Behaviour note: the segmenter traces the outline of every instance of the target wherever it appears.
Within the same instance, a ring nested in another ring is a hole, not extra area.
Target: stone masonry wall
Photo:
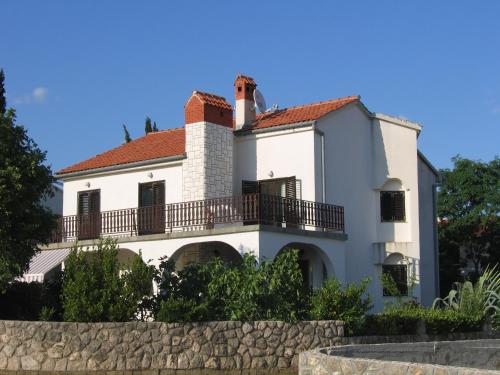
[[[199,122],[186,125],[186,150],[187,158],[183,164],[183,197],[185,201],[231,196],[233,192],[233,135],[232,128],[205,122]]]
[[[298,364],[298,354],[306,350],[339,344],[344,334],[344,322],[332,321],[315,321],[293,324],[271,321],[263,321],[250,323],[234,322],[217,322],[174,324],[154,322],[100,323],[67,323],[45,322],[0,321],[0,372],[33,370],[49,372],[66,371],[95,371],[154,370],[166,369],[179,370],[204,369],[226,370],[247,369],[279,369],[296,368]]]

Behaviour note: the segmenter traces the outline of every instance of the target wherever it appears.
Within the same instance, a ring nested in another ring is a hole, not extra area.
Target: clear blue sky
[[[500,1],[282,1],[41,1],[3,0],[0,5],[0,65],[5,71],[8,104],[17,108],[19,121],[27,127],[31,135],[48,154],[48,160],[54,171],[123,143],[122,123],[127,125],[133,137],[142,136],[145,116],[149,115],[164,129],[183,125],[183,106],[193,89],[213,92],[233,101],[233,81],[238,71],[253,76],[270,104],[277,103],[284,107],[359,93],[369,110],[405,117],[424,125],[418,146],[437,167],[449,167],[451,156],[458,154],[468,158],[489,160],[500,153]]]

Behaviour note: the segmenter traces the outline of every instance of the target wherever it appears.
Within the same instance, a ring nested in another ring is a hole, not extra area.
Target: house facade
[[[177,269],[218,256],[228,263],[238,263],[243,253],[253,253],[260,259],[271,259],[288,247],[300,249],[300,267],[308,286],[317,287],[327,278],[334,276],[345,282],[357,281],[365,277],[373,279],[370,288],[376,311],[391,297],[379,280],[383,272],[392,275],[401,293],[410,295],[428,306],[438,292],[435,204],[436,171],[416,147],[421,125],[412,122],[369,111],[357,96],[353,96],[257,114],[253,97],[256,84],[252,78],[239,74],[235,81],[235,108],[220,96],[194,91],[185,106],[185,125],[179,128],[152,133],[59,171],[56,176],[64,183],[63,214],[51,245],[47,245],[45,254],[66,249],[76,242],[92,247],[96,238],[109,236],[118,238],[121,256],[125,259],[141,252],[143,259],[157,263],[160,257],[167,256],[175,259]]]

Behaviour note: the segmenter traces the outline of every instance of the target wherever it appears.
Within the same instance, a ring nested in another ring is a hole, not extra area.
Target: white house
[[[261,258],[273,258],[286,247],[300,249],[300,265],[306,283],[316,288],[328,277],[334,276],[346,282],[372,277],[371,290],[376,309],[380,309],[386,299],[380,280],[381,272],[389,272],[398,282],[401,291],[410,293],[426,305],[431,303],[438,291],[435,201],[436,170],[417,149],[417,139],[422,127],[416,123],[369,111],[357,95],[256,114],[253,93],[257,85],[252,78],[238,75],[235,81],[235,108],[221,96],[194,91],[185,106],[185,125],[179,128],[152,133],[59,171],[56,176],[64,183],[63,217],[53,242],[42,254],[48,257],[71,246],[77,239],[81,245],[90,245],[100,236],[118,237],[121,256],[126,257],[141,251],[144,259],[156,261],[163,256],[173,257],[178,268],[218,256],[229,262],[239,262],[243,253],[250,252]],[[410,280],[414,287],[406,288]]]

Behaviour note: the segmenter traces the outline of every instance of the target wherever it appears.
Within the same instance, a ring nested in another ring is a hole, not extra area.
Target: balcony
[[[123,237],[188,231],[205,230],[228,226],[261,224],[281,227],[315,231],[319,230],[340,233],[344,233],[344,208],[340,206],[271,195],[255,194],[244,195],[168,204],[163,205],[107,211],[85,215],[64,216],[59,219],[57,228],[54,232],[50,242],[55,243],[94,239],[104,236]]]

